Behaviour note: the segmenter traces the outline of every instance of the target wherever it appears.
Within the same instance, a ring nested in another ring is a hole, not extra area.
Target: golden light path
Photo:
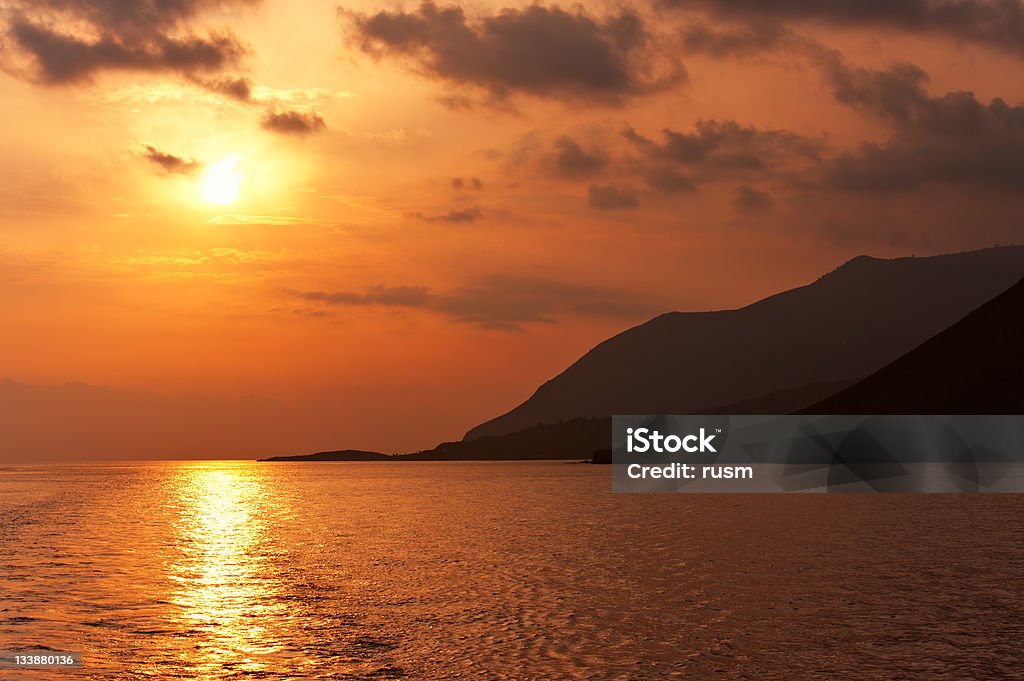
[[[177,607],[178,616],[195,645],[188,653],[188,663],[198,670],[211,673],[229,668],[242,673],[255,673],[265,669],[270,656],[278,652],[276,632],[267,630],[267,623],[278,622],[284,613],[274,612],[281,602],[274,592],[276,585],[267,557],[267,529],[263,511],[266,491],[257,475],[248,466],[216,463],[184,467],[178,486],[180,515],[178,532],[183,551],[182,558],[172,567],[170,578],[177,584],[172,601]]]

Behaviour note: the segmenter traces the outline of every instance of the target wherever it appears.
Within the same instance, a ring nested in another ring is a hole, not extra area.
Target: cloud
[[[261,125],[266,130],[285,135],[304,136],[326,129],[326,125],[323,119],[319,114],[311,112],[287,111],[270,111],[262,118]]]
[[[308,302],[331,306],[374,306],[423,309],[444,316],[455,322],[475,325],[486,329],[506,331],[522,331],[527,324],[550,324],[565,316],[614,318],[646,317],[661,308],[644,297],[622,290],[539,278],[493,274],[476,279],[465,285],[436,293],[423,286],[375,286],[361,292],[286,291],[291,296]]]
[[[598,148],[585,149],[577,142],[569,136],[561,136],[554,143],[556,152],[552,159],[552,166],[555,173],[562,177],[574,179],[586,178],[597,174],[604,170],[609,163],[609,155]]]
[[[824,150],[824,139],[810,138],[786,130],[757,128],[752,126],[743,126],[733,120],[699,120],[690,131],[663,129],[661,141],[654,141],[629,128],[624,131],[623,136],[642,155],[635,164],[639,173],[651,189],[667,195],[695,191],[699,183],[732,178],[794,171],[803,164],[817,165]]]
[[[820,64],[836,101],[887,123],[892,127],[892,136],[885,142],[864,142],[859,149],[841,154],[828,166],[824,183],[835,188],[860,191],[883,192],[915,189],[927,183],[969,184],[1001,191],[1024,192],[1024,106],[1011,106],[999,97],[984,105],[972,92],[956,91],[933,97],[927,91],[928,73],[913,64],[896,64],[880,71],[849,66],[834,52]]]
[[[322,291],[292,292],[296,297],[306,301],[324,303],[330,305],[356,306],[377,305],[393,307],[423,307],[427,305],[428,299],[428,288],[421,286],[389,286],[377,285],[361,293],[348,291],[328,293]]]
[[[480,278],[470,284],[439,295],[434,304],[435,309],[448,315],[458,322],[473,324],[494,330],[521,330],[522,325],[530,323],[555,323],[560,316],[570,316],[625,318],[649,315],[652,311],[652,305],[641,297],[622,290],[537,278],[494,274]]]
[[[241,102],[250,102],[253,98],[253,84],[251,80],[245,77],[231,76],[216,78],[207,78],[193,77],[192,82],[210,91]]]
[[[516,150],[501,156],[517,160],[507,164],[507,172],[512,173],[525,166],[532,174],[538,170],[568,180],[587,180],[587,201],[591,208],[605,211],[635,208],[641,204],[639,193],[634,187],[640,182],[654,192],[666,196],[693,194],[704,183],[730,181],[734,184],[756,184],[768,178],[778,182],[806,181],[808,170],[819,172],[827,150],[825,137],[811,138],[785,129],[769,129],[743,125],[733,120],[698,120],[689,130],[663,128],[658,138],[649,137],[630,127],[625,128],[618,139],[605,146],[582,142],[568,134],[556,137],[549,152],[539,151],[546,147],[531,136],[529,145],[520,144]]]
[[[775,50],[797,40],[794,33],[787,27],[778,21],[757,19],[738,27],[714,28],[702,23],[692,24],[683,30],[683,45],[687,52],[694,53],[704,53],[715,57],[744,56]]]
[[[483,211],[477,206],[470,206],[470,207],[459,209],[454,209],[444,214],[428,216],[420,213],[413,214],[417,217],[425,221],[430,222],[466,223],[473,222],[483,217]]]
[[[732,120],[698,120],[691,132],[681,132],[666,128],[662,132],[663,142],[659,144],[640,135],[630,127],[624,131],[624,137],[649,156],[685,165],[711,167],[723,170],[760,170],[783,158],[794,156],[816,158],[822,149],[822,140],[805,137],[789,131],[774,129],[760,129],[753,126],[743,126]]]
[[[451,187],[458,191],[465,189],[479,190],[482,189],[483,185],[482,181],[476,177],[472,177],[465,179],[461,177],[456,177],[451,180]]]
[[[215,74],[236,65],[248,50],[227,30],[200,32],[191,23],[205,10],[221,6],[221,2],[213,0],[191,0],[118,2],[113,0],[18,0],[5,8],[6,44],[18,66],[7,68],[44,85],[63,85],[87,82],[103,71],[122,71],[173,72],[188,76]],[[234,4],[249,4],[255,0],[227,0]]]
[[[639,207],[639,201],[634,191],[628,186],[621,187],[613,184],[607,185],[601,185],[591,184],[588,188],[588,203],[592,208],[605,211]]]
[[[689,193],[697,191],[697,186],[691,178],[675,169],[664,165],[656,165],[643,171],[644,180],[650,188],[665,195],[672,195],[682,193]]]
[[[902,125],[910,123],[912,118],[921,118],[928,108],[934,108],[935,102],[930,99],[924,89],[929,79],[928,74],[918,66],[908,63],[895,64],[884,70],[871,70],[849,66],[836,52],[829,52],[819,61],[835,100],[852,108],[888,119]]]
[[[196,161],[161,151],[150,145],[144,145],[142,153],[143,158],[159,167],[164,173],[171,174],[192,174],[199,170],[201,164]]]
[[[178,75],[180,79],[216,95],[244,103],[271,105],[261,122],[262,128],[284,135],[305,136],[326,128],[320,114],[292,109],[326,97],[352,95],[319,89],[303,90],[276,90],[255,86],[250,78],[234,73],[250,50],[228,29],[204,29],[196,24],[204,13],[234,6],[254,5],[261,0],[16,0],[0,7],[2,69],[16,76],[46,86],[62,86],[89,83],[106,71],[125,71]],[[145,87],[146,97],[152,97],[152,88]],[[289,107],[278,111],[277,106]]]
[[[746,185],[742,185],[736,189],[735,195],[732,201],[732,205],[737,212],[751,214],[768,212],[772,210],[774,203],[770,194],[756,189]]]
[[[853,26],[869,28],[887,28],[916,34],[931,33],[994,47],[1024,56],[1024,12],[1018,0],[867,0],[858,2],[850,0],[781,0],[773,3],[760,0],[660,0],[660,4],[668,7],[709,11],[716,19],[760,20],[794,22],[815,22],[843,28]]]
[[[455,85],[480,90],[496,101],[517,93],[562,100],[579,99],[614,104],[624,99],[665,89],[685,79],[685,70],[679,60],[662,56],[639,14],[626,9],[605,17],[593,17],[581,9],[570,13],[555,6],[531,5],[523,9],[507,8],[471,20],[458,4],[441,7],[427,0],[416,11],[386,10],[369,15],[342,9],[339,14],[348,26],[357,49],[374,56],[403,60],[419,73]]]

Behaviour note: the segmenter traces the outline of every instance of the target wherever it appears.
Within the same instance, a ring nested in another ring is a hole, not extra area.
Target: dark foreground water
[[[837,679],[1024,678],[1024,495],[612,495],[608,468],[560,463],[189,463],[0,468],[0,650],[45,647],[83,653],[81,669],[0,671],[1,679],[656,679],[660,678]]]

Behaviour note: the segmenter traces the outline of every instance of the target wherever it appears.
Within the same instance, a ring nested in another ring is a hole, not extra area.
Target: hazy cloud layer
[[[622,290],[536,278],[495,274],[479,278],[464,286],[435,292],[423,286],[374,286],[362,292],[288,291],[291,296],[309,302],[330,306],[358,306],[375,305],[385,307],[418,308],[442,314],[456,322],[471,324],[492,330],[521,331],[524,325],[536,323],[555,323],[564,316],[627,318],[641,317],[654,312],[656,305],[640,296]]]
[[[1024,10],[1018,0],[840,0],[780,0],[773,2],[758,0],[659,0],[661,6],[709,11],[715,18],[816,22],[840,27],[857,26],[871,28],[887,28],[914,33],[930,33],[944,35],[950,38],[988,45],[1024,56]]]
[[[732,201],[732,206],[737,212],[746,214],[765,213],[771,211],[774,203],[770,194],[746,185],[742,185],[736,189],[734,197]]]
[[[113,0],[18,0],[1,8],[7,42],[6,69],[45,84],[56,85],[83,82],[104,71],[121,70],[180,73],[187,76],[214,74],[236,65],[246,51],[244,45],[227,30],[200,30],[192,24],[203,11],[226,4],[220,0],[135,0],[128,2]],[[231,4],[250,4],[257,0],[225,0]]]
[[[591,184],[588,188],[588,203],[592,208],[605,211],[633,208],[639,207],[639,200],[633,189],[627,186],[619,186],[614,184],[604,185]]]
[[[400,307],[425,307],[428,301],[428,288],[420,286],[387,286],[379,285],[370,288],[366,291],[361,293],[351,292],[335,292],[331,293],[320,291],[294,292],[295,296],[303,300],[323,303],[331,305],[348,305],[352,306],[373,305]]]
[[[682,64],[661,55],[641,17],[627,8],[610,16],[592,16],[581,9],[570,13],[556,6],[531,5],[523,9],[507,8],[472,18],[458,5],[439,6],[428,0],[411,12],[396,10],[366,14],[345,10],[340,11],[358,49],[375,56],[401,59],[422,74],[454,84],[478,89],[499,100],[516,92],[557,99],[582,99],[616,104],[625,98],[661,90],[686,78]]]
[[[756,19],[739,26],[713,27],[704,23],[696,23],[683,28],[683,44],[688,53],[705,53],[716,57],[745,56],[775,50],[799,41],[793,32],[780,22],[769,19]]]
[[[470,206],[465,208],[453,209],[445,213],[434,215],[425,215],[421,213],[416,213],[415,216],[425,221],[430,222],[465,223],[473,222],[482,218],[483,214],[482,209],[477,206]]]

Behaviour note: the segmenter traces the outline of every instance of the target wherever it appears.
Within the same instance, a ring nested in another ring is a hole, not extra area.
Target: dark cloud
[[[856,26],[874,28],[887,28],[914,33],[934,33],[965,41],[988,45],[1024,56],[1024,9],[1018,0],[780,0],[770,2],[760,0],[659,0],[663,6],[710,11],[718,19],[755,19],[773,21],[810,21],[842,27]]]
[[[500,100],[516,92],[558,99],[580,99],[616,103],[628,97],[660,90],[684,80],[686,72],[677,60],[662,56],[639,15],[629,10],[605,17],[592,17],[582,10],[568,12],[554,6],[531,5],[523,9],[507,8],[471,20],[459,5],[439,6],[427,0],[416,11],[381,11],[371,15],[341,9],[340,14],[351,29],[355,45],[367,54],[407,59],[418,72],[453,84],[477,88]]]
[[[591,184],[588,188],[588,205],[598,210],[613,210],[635,208],[639,206],[639,200],[633,189],[627,186],[620,186],[612,184],[606,185]]]
[[[556,174],[563,177],[574,179],[586,178],[598,174],[606,168],[610,160],[608,154],[597,148],[585,149],[576,141],[568,136],[562,136],[554,142],[556,152],[552,159],[552,166]]]
[[[415,216],[425,221],[430,222],[466,223],[473,222],[483,217],[483,212],[477,205],[460,209],[454,209],[446,213],[437,215],[424,215],[416,212]]]
[[[769,193],[744,185],[736,188],[735,196],[731,203],[735,210],[741,213],[764,213],[772,210],[774,203]]]
[[[805,137],[789,131],[742,126],[734,121],[701,120],[696,123],[692,131],[683,132],[667,129],[662,130],[662,141],[656,142],[627,127],[623,135],[641,154],[641,174],[651,188],[664,193],[692,191],[698,182],[786,169],[800,161],[817,163],[824,148],[824,140]],[[689,174],[680,173],[679,168],[685,169]]]
[[[479,190],[482,189],[483,185],[482,181],[476,177],[472,177],[464,179],[461,177],[456,177],[451,180],[451,187],[458,191],[465,189]]]
[[[924,90],[929,78],[927,73],[918,66],[908,63],[896,64],[884,70],[878,71],[848,66],[836,52],[829,52],[821,59],[821,66],[833,95],[837,101],[858,110],[887,118],[900,125],[904,125],[926,113],[926,109],[933,108],[934,103]]]
[[[1024,106],[1010,106],[999,97],[984,105],[971,92],[955,91],[934,97],[927,92],[928,73],[913,64],[897,64],[883,70],[871,70],[849,66],[835,53],[821,65],[836,101],[888,123],[892,129],[892,137],[883,143],[865,142],[858,150],[842,154],[829,165],[825,180],[828,185],[843,189],[867,191],[893,191],[914,189],[930,182],[969,184],[1003,191],[1024,192]]]
[[[180,28],[204,11],[229,4],[242,5],[258,4],[259,0],[126,0],[16,0],[12,5],[14,10],[42,17],[56,15],[72,16],[96,27],[103,27],[112,32],[124,37],[147,37],[176,28]]]
[[[470,324],[493,330],[520,331],[528,324],[551,324],[566,316],[584,317],[629,318],[645,317],[658,309],[648,298],[616,289],[537,278],[495,274],[479,278],[466,285],[444,291],[434,292],[423,286],[377,286],[360,293],[348,291],[329,293],[321,291],[304,292],[288,291],[289,295],[310,302],[333,306],[351,306],[374,305],[390,307],[422,308],[445,316],[456,322]]]
[[[229,31],[200,32],[190,24],[199,14],[223,3],[213,0],[140,0],[129,2],[113,0],[19,0],[7,9],[5,27],[7,47],[26,67],[24,75],[42,84],[59,85],[86,82],[99,73],[112,70],[127,70],[157,72],[174,72],[189,76],[217,73],[238,63],[247,50]],[[228,0],[237,4],[247,4],[252,0]]]
[[[644,180],[650,188],[660,193],[668,195],[695,192],[697,188],[696,184],[686,175],[667,165],[655,165],[643,171]]]
[[[915,64],[899,63],[882,70],[873,70],[850,66],[833,53],[823,66],[827,81],[837,101],[860,111],[884,118],[898,128],[928,136],[951,137],[955,136],[1018,135],[1024,130],[1024,107],[1007,105],[1001,98],[994,99],[987,105],[983,104],[970,91],[952,91],[938,97],[931,96],[927,90],[929,74]]]
[[[744,126],[732,120],[698,120],[690,130],[663,129],[659,138],[650,138],[631,128],[626,128],[611,152],[593,143],[583,143],[568,135],[559,136],[553,144],[555,150],[546,154],[538,151],[543,145],[533,142],[523,150],[518,164],[509,164],[512,170],[526,164],[530,158],[538,158],[538,168],[559,177],[575,180],[591,179],[587,191],[588,204],[599,211],[633,208],[640,206],[639,194],[629,183],[643,182],[650,190],[668,196],[696,192],[702,183],[730,180],[753,184],[769,177],[774,181],[794,180],[810,168],[819,170],[826,149],[825,138],[811,138],[786,130]],[[595,176],[606,176],[613,181],[596,181]]]
[[[268,111],[262,120],[260,125],[266,130],[285,135],[304,136],[326,129],[326,125],[321,115],[311,112],[287,111]]]
[[[248,102],[252,100],[252,81],[246,77],[228,76],[217,78],[203,78],[193,77],[192,81],[209,91],[218,93],[241,102]]]
[[[161,151],[150,145],[144,145],[142,153],[143,158],[161,168],[163,172],[170,174],[194,174],[202,165],[196,161]]]
[[[321,291],[291,292],[294,296],[303,300],[331,305],[356,306],[376,305],[398,307],[425,307],[428,303],[429,295],[428,288],[421,286],[389,286],[377,285],[362,293],[346,291],[329,293]]]

